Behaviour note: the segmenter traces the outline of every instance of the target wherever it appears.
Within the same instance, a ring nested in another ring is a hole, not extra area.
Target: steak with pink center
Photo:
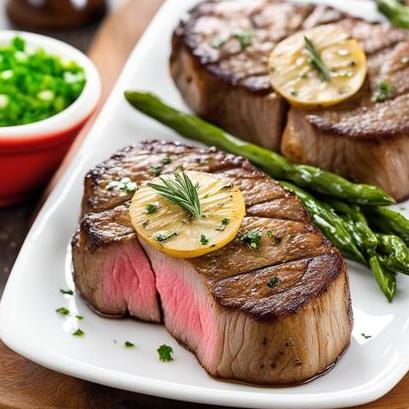
[[[92,207],[93,213],[87,213],[82,220],[79,237],[73,243],[73,255],[76,284],[81,294],[89,302],[96,299],[94,291],[83,291],[100,287],[108,289],[97,301],[106,309],[118,310],[117,302],[103,300],[128,291],[144,300],[134,305],[146,306],[146,311],[140,310],[135,315],[152,321],[153,301],[159,298],[166,328],[182,344],[191,350],[205,369],[213,376],[260,384],[287,384],[303,382],[315,376],[334,364],[349,343],[352,326],[352,316],[347,275],[341,255],[310,223],[304,208],[294,196],[243,159],[211,149],[205,150],[168,142],[149,141],[138,146],[127,148],[92,171],[87,177],[84,197],[85,211]],[[242,224],[238,237],[223,248],[198,258],[186,260],[167,256],[142,241],[140,248],[132,228],[126,202],[132,195],[105,190],[108,183],[126,175],[139,183],[156,177],[140,165],[157,166],[165,155],[168,159],[161,166],[161,173],[174,172],[177,167],[218,173],[240,188],[245,199],[247,215]],[[251,231],[256,231],[260,235],[257,248],[253,248],[239,237]],[[128,266],[132,266],[138,278],[120,277]],[[142,292],[140,283],[147,284],[149,291]],[[137,271],[138,265],[145,266],[142,273]],[[134,253],[126,246],[134,246]]]

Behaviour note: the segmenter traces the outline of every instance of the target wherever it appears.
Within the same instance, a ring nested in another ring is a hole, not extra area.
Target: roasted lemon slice
[[[239,229],[245,214],[245,206],[244,199],[239,189],[221,177],[216,175],[194,171],[188,171],[159,177],[139,187],[135,193],[129,210],[132,223],[139,237],[166,254],[176,257],[185,258],[197,257],[221,248],[234,239]]]
[[[279,43],[272,52],[269,61],[270,76],[273,88],[293,105],[298,107],[311,108],[326,107],[337,104],[351,97],[360,89],[365,79],[367,71],[367,63],[365,54],[358,42],[342,29],[334,25],[322,25],[306,31],[296,33]]]

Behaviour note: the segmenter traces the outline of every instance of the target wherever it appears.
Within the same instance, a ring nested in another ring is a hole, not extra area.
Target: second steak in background
[[[388,23],[373,23],[353,17],[333,8],[320,5],[294,4],[271,0],[234,1],[224,0],[215,2],[204,2],[195,7],[176,29],[173,38],[173,50],[171,60],[171,73],[178,87],[187,102],[196,113],[242,138],[282,153],[295,162],[310,164],[332,171],[352,180],[379,186],[400,201],[409,196],[409,148],[408,106],[409,76],[409,37],[406,31],[393,28]],[[350,100],[331,108],[309,112],[290,107],[271,87],[268,72],[268,57],[276,44],[294,32],[311,28],[321,24],[338,24],[362,44],[368,59],[368,77],[360,92]]]

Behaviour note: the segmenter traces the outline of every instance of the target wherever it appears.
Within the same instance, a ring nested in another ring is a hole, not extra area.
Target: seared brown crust
[[[200,149],[175,142],[155,141],[153,140],[129,146],[121,150],[105,161],[88,172],[85,177],[84,184],[84,193],[82,205],[82,215],[91,212],[96,212],[112,208],[127,201],[132,197],[132,193],[118,192],[118,190],[108,190],[107,186],[110,181],[116,181],[126,177],[131,177],[137,184],[155,177],[154,168],[160,170],[161,174],[171,173],[181,167],[192,170],[199,170],[213,173],[241,166],[246,162],[243,158],[227,154],[211,149]],[[164,164],[163,159],[169,157],[171,163]]]
[[[212,148],[201,149],[196,147],[184,145],[177,142],[150,140],[137,145],[131,145],[119,151],[110,158],[89,171],[86,175],[84,181],[84,194],[82,204],[82,214],[93,213],[113,208],[128,201],[132,196],[132,192],[128,193],[121,192],[116,189],[112,190],[107,189],[109,182],[119,180],[125,177],[129,177],[138,184],[155,177],[150,167],[156,167],[160,169],[161,174],[172,173],[181,167],[187,170],[196,170],[211,173],[223,173],[224,177],[233,181],[244,192],[246,202],[249,207],[250,214],[256,211],[263,212],[263,203],[273,199],[281,199],[281,203],[264,210],[271,217],[281,216],[294,220],[307,220],[307,215],[305,209],[290,193],[284,190],[276,183],[266,177],[264,173],[253,166],[244,158],[226,153]],[[163,158],[169,158],[170,163],[163,164]]]
[[[266,267],[261,269],[220,280],[214,288],[213,293],[217,301],[224,307],[243,310],[257,320],[270,320],[296,313],[308,302],[322,295],[345,268],[344,264],[337,253],[329,251],[326,253],[318,256]],[[279,283],[271,289],[267,284],[272,277],[279,277]]]
[[[130,223],[128,212],[128,204],[126,205],[121,205],[115,208],[111,209],[109,213],[87,213],[82,219],[80,225],[80,232],[86,232],[87,248],[93,254],[97,249],[111,244],[117,242],[122,242],[125,240],[136,240],[136,234],[134,229]],[[74,237],[73,240],[73,245],[79,245],[79,241],[82,238]]]
[[[86,212],[92,209],[93,213],[86,213],[81,222],[81,243],[74,246],[80,254],[82,248],[88,257],[101,250],[106,251],[136,238],[128,213],[127,201],[130,195],[107,191],[106,187],[109,182],[127,176],[139,183],[156,177],[150,173],[150,166],[162,166],[162,173],[172,172],[181,165],[187,170],[195,169],[220,174],[240,188],[245,199],[247,213],[239,234],[258,228],[262,236],[259,250],[255,250],[235,240],[219,250],[199,258],[187,261],[205,278],[210,291],[221,306],[240,309],[257,320],[269,320],[296,312],[312,299],[319,297],[345,268],[340,254],[309,221],[307,213],[297,198],[253,166],[247,160],[213,149],[201,149],[173,142],[147,141],[135,146],[128,147],[120,151],[88,173],[85,179]],[[267,281],[276,274],[281,282],[274,288],[268,287]],[[246,288],[238,298],[235,293],[236,286]],[[161,161],[165,156],[172,162],[164,165]],[[303,295],[298,293],[304,286],[306,290]],[[126,204],[118,206],[120,200]],[[277,297],[277,290],[282,294]],[[247,282],[252,280],[252,286]]]
[[[264,0],[242,1],[226,0],[228,1],[210,1],[201,3],[189,12],[189,16],[181,21],[174,34],[174,47],[186,47],[197,62],[199,66],[204,66],[206,70],[218,78],[228,83],[232,86],[242,87],[247,90],[265,95],[271,92],[267,63],[269,53],[277,43],[287,36],[300,28],[303,22],[313,9],[313,5],[294,4],[286,3],[276,0]],[[234,33],[249,32],[254,34],[250,47],[243,48],[238,40],[234,38]],[[174,51],[172,58],[177,58],[178,51]]]

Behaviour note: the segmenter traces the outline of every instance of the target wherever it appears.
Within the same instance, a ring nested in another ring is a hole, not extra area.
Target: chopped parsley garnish
[[[224,231],[229,223],[230,223],[230,220],[227,218],[225,218],[221,220],[221,226],[218,228],[215,229],[218,231]]]
[[[215,40],[212,44],[212,48],[218,49],[222,47],[226,44],[229,39],[234,39],[238,41],[242,50],[244,50],[253,44],[252,43],[252,42],[255,35],[253,32],[244,31],[242,32],[236,32],[225,38],[219,38]]]
[[[366,335],[365,333],[361,333],[361,336],[366,339],[368,339],[372,337],[371,335]]]
[[[267,286],[270,288],[273,288],[278,285],[280,281],[279,277],[275,275],[276,276],[271,277],[267,282]]]
[[[324,62],[323,62],[319,53],[316,49],[313,43],[308,37],[304,36],[304,37],[306,48],[310,56],[310,61],[309,61],[311,65],[318,73],[322,81],[326,82],[330,80],[330,73],[329,69]]]
[[[165,344],[164,344],[157,348],[157,351],[159,355],[159,359],[163,362],[168,362],[173,361],[173,348]]]
[[[56,312],[61,315],[66,316],[70,314],[70,311],[65,307],[61,307],[57,309],[56,308]]]
[[[162,171],[162,166],[151,166],[150,170],[152,175],[156,177],[160,176]]]
[[[124,345],[126,349],[127,348],[131,349],[129,348],[134,348],[135,345],[129,341],[125,341]]]
[[[392,84],[385,80],[378,83],[377,86],[376,92],[373,98],[373,101],[377,103],[383,102],[387,100],[390,96],[390,95],[393,90],[393,88]]]
[[[201,244],[203,245],[207,245],[209,242],[209,240],[205,235],[201,234],[200,239]]]
[[[160,242],[164,242],[175,236],[177,236],[177,233],[175,232],[170,233],[164,234],[160,233],[155,236],[155,240],[156,240]]]
[[[135,192],[137,188],[137,184],[134,182],[128,177],[125,177],[118,181],[110,181],[107,186],[107,190],[111,191],[115,189],[119,190],[125,193],[131,193]]]
[[[238,241],[245,244],[246,244],[252,249],[258,249],[260,245],[261,239],[261,229],[257,228],[256,228],[240,235],[239,234]]]
[[[241,50],[244,50],[250,46],[251,46],[253,39],[255,35],[253,32],[244,31],[242,32],[238,32],[231,34],[231,38],[238,40],[240,44]]]
[[[68,289],[70,290],[59,289],[61,290],[59,291],[63,294],[68,295],[72,295],[74,294],[73,290]]]
[[[290,94],[293,96],[297,96],[298,94],[298,92],[294,89],[292,90],[291,90]]]
[[[75,332],[72,333],[72,335],[77,337],[81,337],[85,335],[84,331],[78,328]]]
[[[158,206],[155,204],[147,204],[145,208],[145,213],[147,214],[151,214],[157,211],[158,210]]]
[[[75,319],[76,318],[79,320],[83,320],[84,317],[81,315],[75,315]]]
[[[162,164],[166,165],[172,163],[172,160],[168,155],[166,156],[161,160]]]
[[[148,226],[149,222],[148,220],[145,220],[142,224],[143,227],[146,228]]]

